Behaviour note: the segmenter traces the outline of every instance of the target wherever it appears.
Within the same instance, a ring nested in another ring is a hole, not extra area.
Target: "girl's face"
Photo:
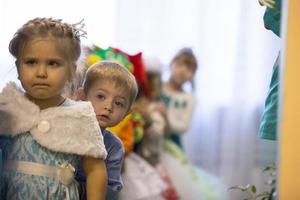
[[[116,125],[125,117],[128,112],[129,108],[129,97],[125,90],[121,87],[117,87],[112,83],[108,81],[102,81],[98,80],[93,83],[86,96],[86,100],[90,101],[92,103],[99,125],[101,129],[105,129],[109,127],[112,127]]]
[[[194,70],[192,68],[180,63],[176,63],[176,62],[172,64],[171,69],[171,77],[172,81],[178,85],[179,86],[183,85],[185,82],[190,81],[193,79],[194,74]]]
[[[69,69],[68,63],[58,49],[55,40],[48,38],[44,38],[40,39],[36,39],[28,42],[25,46],[22,53],[21,57],[19,61],[18,69],[19,79],[23,87],[28,98],[39,106],[43,105],[44,108],[58,105],[62,101],[63,97],[61,95],[63,89],[66,81],[70,78]]]

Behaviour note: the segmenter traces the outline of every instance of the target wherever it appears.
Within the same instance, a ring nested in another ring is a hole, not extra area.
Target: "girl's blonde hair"
[[[64,56],[68,62],[70,67],[69,72],[71,80],[73,78],[76,70],[76,62],[79,57],[81,52],[80,41],[80,36],[84,36],[86,33],[81,29],[83,26],[82,21],[76,24],[71,24],[63,23],[62,20],[49,18],[36,18],[29,21],[22,26],[14,35],[12,39],[9,44],[9,50],[12,55],[16,58],[16,64],[18,68],[19,62],[23,52],[25,45],[30,41],[39,38],[44,38],[51,37],[56,39],[58,48]]]
[[[138,92],[138,88],[136,80],[132,73],[127,70],[126,68],[119,64],[115,62],[107,61],[101,61],[96,63],[89,67],[85,74],[84,80],[83,83],[83,87],[85,94],[87,94],[89,90],[95,82],[99,80],[102,81],[108,81],[112,84],[123,89],[128,93],[129,99],[129,105],[131,106],[135,100]]]

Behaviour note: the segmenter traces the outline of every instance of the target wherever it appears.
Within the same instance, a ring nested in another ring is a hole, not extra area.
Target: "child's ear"
[[[85,101],[86,99],[86,95],[83,88],[81,87],[76,91],[74,97],[75,95],[75,100],[80,100]]]

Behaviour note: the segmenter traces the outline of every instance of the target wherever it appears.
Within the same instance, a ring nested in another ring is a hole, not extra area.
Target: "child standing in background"
[[[116,136],[106,129],[107,128],[117,125],[130,111],[132,105],[137,95],[138,89],[136,81],[133,75],[124,67],[116,63],[107,61],[101,61],[92,65],[86,72],[84,80],[83,87],[78,90],[77,97],[80,100],[90,101],[94,108],[100,128],[101,128],[104,139],[104,143],[108,153],[107,157],[105,161],[108,177],[108,185],[107,189],[106,200],[111,200],[117,196],[123,186],[121,178],[121,170],[124,157],[124,150],[121,141]],[[77,174],[77,179],[81,185],[85,185],[86,180],[80,167]],[[82,194],[82,199],[86,199],[84,191]]]
[[[147,59],[145,60],[147,83],[148,81],[148,86],[150,90],[150,96],[144,104],[142,108],[149,122],[149,126],[145,129],[145,133],[143,137],[140,145],[138,149],[138,153],[152,165],[155,166],[159,163],[159,153],[161,144],[164,137],[168,136],[169,132],[169,128],[168,126],[166,112],[166,108],[164,104],[161,99],[161,88],[162,84],[161,79],[161,73],[160,69],[162,68],[162,64],[157,60],[152,58],[153,59]]]
[[[170,65],[171,67],[171,75],[169,79],[162,86],[162,98],[167,108],[167,117],[169,122],[171,134],[170,134],[169,138],[179,146],[182,148],[181,136],[189,127],[191,121],[195,103],[194,97],[183,90],[183,86],[185,82],[191,81],[193,87],[193,78],[196,72],[197,68],[197,60],[191,48],[183,48],[178,52],[172,60]]]
[[[81,53],[80,40],[82,30],[75,25],[64,23],[60,20],[48,18],[37,18],[27,22],[19,29],[10,42],[9,51],[16,59],[16,65],[19,79],[23,88],[24,92],[13,83],[9,83],[0,94],[0,145],[3,155],[3,173],[1,179],[2,183],[0,199],[6,200],[15,199],[19,200],[38,199],[79,199],[76,183],[73,179],[76,166],[81,162],[87,178],[87,195],[89,200],[96,199],[104,199],[105,195],[107,178],[104,162],[107,153],[105,149],[102,136],[91,104],[85,102],[77,103],[63,96],[62,92],[66,82],[71,81],[76,69],[76,62]]]

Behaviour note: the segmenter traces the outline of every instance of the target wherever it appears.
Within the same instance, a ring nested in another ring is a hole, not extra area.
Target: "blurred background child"
[[[191,82],[192,86],[192,89],[194,89],[193,79],[197,69],[197,60],[191,48],[183,48],[177,52],[177,53],[173,58],[170,63],[171,73],[170,77],[167,81],[163,83],[162,88],[162,98],[167,108],[167,115],[170,126],[170,132],[169,138],[174,142],[180,147],[182,147],[181,135],[185,133],[189,127],[191,122],[193,113],[195,106],[195,99],[192,95],[185,91],[183,87],[186,82]]]

